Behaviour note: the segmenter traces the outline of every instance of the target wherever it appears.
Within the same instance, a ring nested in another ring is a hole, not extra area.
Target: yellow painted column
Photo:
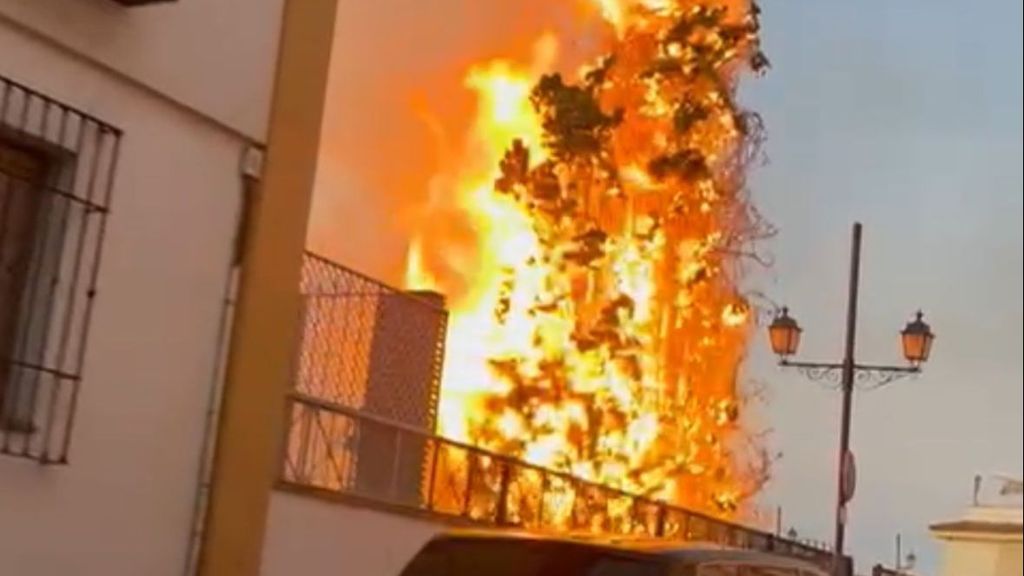
[[[338,0],[285,0],[264,171],[258,191],[254,196],[245,233],[240,285],[227,364],[226,379],[213,464],[209,503],[198,563],[200,576],[258,576],[272,487],[279,471],[280,446],[284,436],[286,395],[290,385],[300,308],[298,286],[323,122],[330,58]]]

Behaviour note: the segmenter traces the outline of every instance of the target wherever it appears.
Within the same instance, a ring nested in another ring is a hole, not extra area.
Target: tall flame
[[[478,111],[460,169],[438,176],[423,226],[411,240],[406,281],[410,288],[439,290],[450,295],[451,315],[439,412],[441,434],[601,483],[718,514],[729,515],[760,480],[746,474],[735,444],[741,400],[735,383],[748,338],[749,306],[738,290],[740,256],[758,226],[744,194],[744,175],[757,118],[738,109],[733,100],[735,78],[745,61],[758,68],[765,63],[757,47],[757,13],[744,2],[713,0],[593,0],[615,33],[606,56],[584,70],[574,84],[548,73],[557,53],[553,37],[542,37],[531,68],[499,60],[470,69],[465,84],[478,95]]]

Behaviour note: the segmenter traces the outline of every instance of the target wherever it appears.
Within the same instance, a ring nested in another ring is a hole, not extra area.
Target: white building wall
[[[281,0],[190,0],[152,8],[125,9],[108,0],[0,0],[0,74],[108,122],[124,131],[114,188],[68,466],[42,466],[32,461],[0,456],[0,576],[181,576],[185,570],[208,399],[216,366],[219,328],[241,198],[240,160],[250,138],[260,141],[266,128]]]
[[[252,138],[262,140],[266,131],[281,17],[284,0],[187,0],[127,9],[111,0],[0,0],[0,22],[34,32],[79,58],[109,69]],[[88,92],[79,91],[77,101],[87,110],[102,104]]]
[[[282,492],[275,492],[272,496],[263,560],[262,576],[397,576],[405,565],[428,540],[444,528],[439,524],[391,513]]]

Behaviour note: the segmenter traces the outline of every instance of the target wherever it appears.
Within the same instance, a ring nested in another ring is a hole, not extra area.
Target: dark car
[[[827,576],[826,572],[801,561],[757,552],[659,540],[606,540],[562,538],[496,532],[492,533],[458,533],[442,535],[427,543],[402,572],[400,576]]]

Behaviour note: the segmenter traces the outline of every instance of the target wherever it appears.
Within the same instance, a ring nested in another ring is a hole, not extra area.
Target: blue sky
[[[918,306],[938,333],[933,359],[922,376],[856,397],[853,439],[860,474],[857,498],[851,508],[850,544],[860,560],[892,561],[895,532],[919,552],[923,571],[934,573],[935,553],[925,526],[959,512],[969,502],[973,474],[991,472],[1020,473],[1022,466],[1022,106],[1022,3],[1018,0],[764,0],[764,43],[774,67],[764,79],[746,84],[743,101],[766,117],[770,163],[752,177],[756,203],[781,230],[769,247],[777,263],[757,281],[775,300],[788,303],[805,328],[804,354],[808,359],[837,360],[841,353],[850,225],[858,218],[865,226],[859,351],[863,362],[899,362],[897,332]],[[774,370],[762,337],[753,353],[747,373],[770,384],[771,402],[766,410],[776,444],[785,453],[764,503],[783,505],[786,522],[809,536],[830,538],[839,397],[796,375]]]
[[[891,561],[896,532],[920,553],[927,574],[936,560],[925,526],[959,513],[969,500],[975,472],[1022,472],[1022,138],[1022,4],[1018,0],[764,0],[763,40],[774,67],[764,78],[745,82],[744,104],[765,116],[769,163],[751,177],[756,204],[781,230],[768,246],[776,266],[750,280],[777,301],[788,303],[805,328],[805,357],[838,360],[841,350],[850,224],[858,218],[865,226],[859,353],[863,362],[900,362],[897,333],[919,306],[939,336],[925,375],[856,397],[853,436],[860,474],[857,497],[852,507],[849,541],[860,562]],[[424,199],[436,144],[410,104],[421,97],[455,135],[471,103],[459,80],[468,64],[488,57],[527,54],[529,42],[548,26],[581,41],[562,46],[568,51],[588,51],[570,3],[545,0],[380,0],[374,3],[346,2],[340,15],[320,187],[312,223],[311,244],[331,257],[374,275],[397,283],[405,250],[404,207]],[[775,367],[760,333],[747,366],[748,378],[766,383],[771,397],[763,418],[774,430],[773,443],[785,454],[762,504],[784,507],[786,522],[808,537],[831,539],[839,398],[837,394]]]

